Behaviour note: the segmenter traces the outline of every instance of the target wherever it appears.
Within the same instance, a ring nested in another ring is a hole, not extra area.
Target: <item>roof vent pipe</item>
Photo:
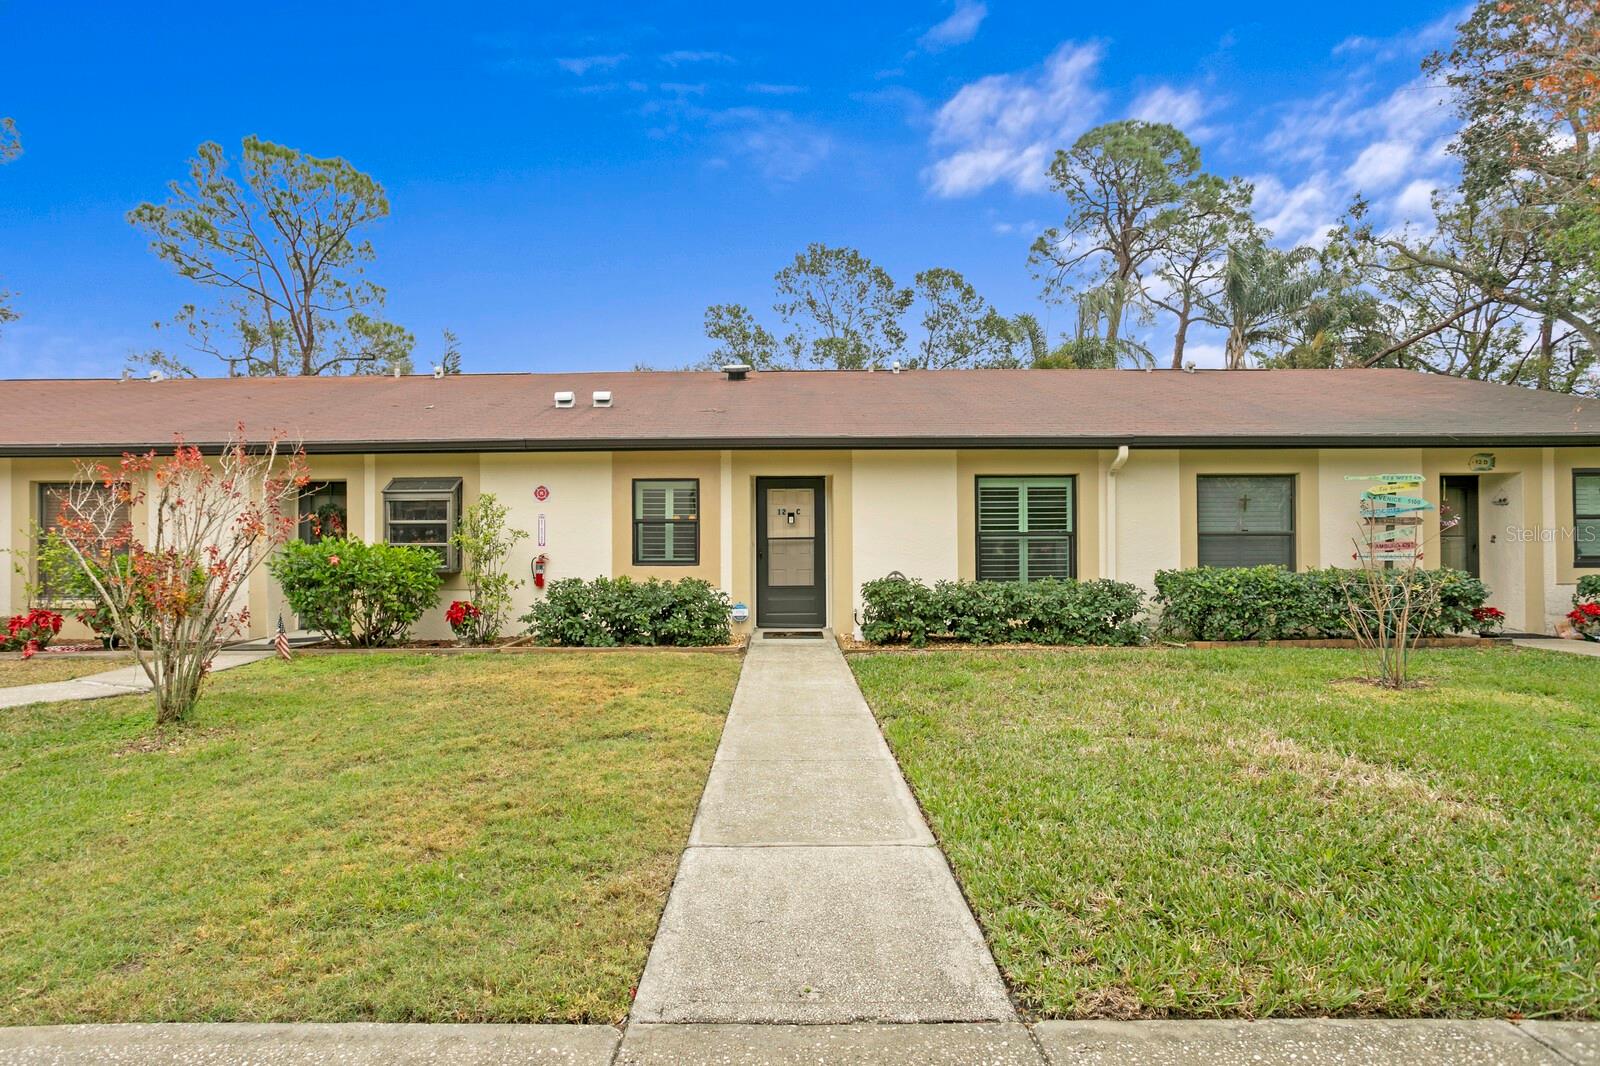
[[[744,381],[752,368],[749,364],[736,363],[721,366],[721,370],[726,374],[727,380],[732,381]]]

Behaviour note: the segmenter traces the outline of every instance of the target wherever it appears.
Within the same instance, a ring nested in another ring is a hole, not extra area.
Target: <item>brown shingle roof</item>
[[[1600,401],[1398,370],[1195,372],[985,370],[918,372],[766,372],[735,383],[714,372],[649,372],[332,378],[0,381],[0,455],[104,453],[169,444],[175,432],[198,444],[220,443],[241,420],[254,436],[279,428],[314,451],[534,450],[686,447],[1169,446],[1356,446],[1378,444],[1600,444]],[[552,395],[560,389],[577,393],[575,409],[555,409]],[[610,390],[615,401],[608,409],[589,406],[594,390]]]

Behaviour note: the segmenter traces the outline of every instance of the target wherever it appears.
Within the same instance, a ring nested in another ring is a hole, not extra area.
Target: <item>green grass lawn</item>
[[[131,657],[82,657],[69,653],[55,653],[43,652],[25,660],[13,655],[0,657],[0,688],[21,686],[67,680],[116,669],[133,663]]]
[[[339,656],[263,662],[215,676],[193,724],[167,740],[156,734],[148,696],[0,711],[0,1024],[168,1020],[616,1021],[628,1008],[714,752],[740,664],[733,656],[618,654],[603,655]]]
[[[1573,656],[1506,649],[1427,651],[1416,659],[1425,686],[1397,693],[1348,680],[1364,671],[1356,653],[1291,649],[950,653],[853,657],[855,671],[983,926],[1000,965],[1025,1009],[1039,1017],[1343,1015],[1595,1017],[1600,1011],[1600,661]]]

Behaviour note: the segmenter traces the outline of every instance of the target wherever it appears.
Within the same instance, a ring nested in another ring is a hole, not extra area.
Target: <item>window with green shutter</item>
[[[1576,565],[1587,567],[1600,567],[1600,470],[1586,470],[1574,472],[1574,533]]]
[[[1024,582],[1075,577],[1075,479],[1070,476],[1055,477],[979,477],[976,484],[977,522],[977,578],[985,581]]]
[[[1229,476],[1201,475],[1198,480],[1198,561],[1200,566],[1227,567],[1278,565],[1291,569],[1295,567],[1294,540],[1294,476]]]
[[[633,561],[635,565],[695,565],[699,560],[698,480],[636,480],[633,484],[634,496],[633,508],[634,536]]]

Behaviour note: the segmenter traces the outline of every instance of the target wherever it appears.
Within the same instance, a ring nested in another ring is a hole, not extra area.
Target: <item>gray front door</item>
[[[1480,577],[1479,546],[1478,476],[1447,476],[1442,479],[1442,511],[1445,517],[1458,519],[1454,525],[1441,531],[1440,538],[1441,563],[1444,567],[1465,571],[1475,577]]]
[[[825,481],[821,478],[772,478],[757,478],[756,488],[757,624],[763,627],[820,628],[826,624],[825,603],[826,573]]]

